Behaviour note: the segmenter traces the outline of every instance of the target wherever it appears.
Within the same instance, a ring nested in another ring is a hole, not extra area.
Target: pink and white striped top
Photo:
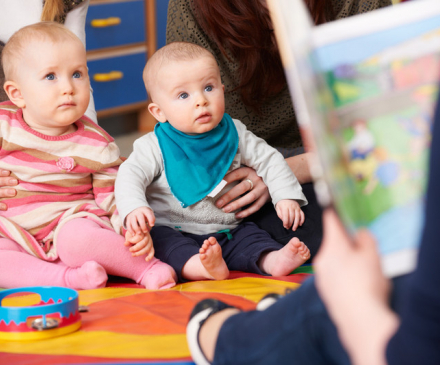
[[[18,242],[28,253],[45,260],[52,261],[57,258],[56,246],[57,232],[67,220],[80,217],[87,217],[94,220],[103,226],[122,234],[122,226],[116,210],[114,195],[114,184],[118,168],[122,161],[119,155],[119,150],[113,138],[100,127],[84,116],[75,123],[77,129],[74,133],[58,136],[47,136],[33,130],[24,122],[21,109],[9,102],[0,103],[0,168],[12,171],[11,176],[18,178],[17,196],[5,199],[9,210],[0,212],[0,235]]]

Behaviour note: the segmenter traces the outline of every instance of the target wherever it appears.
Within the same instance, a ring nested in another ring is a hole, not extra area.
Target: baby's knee
[[[11,251],[21,252],[25,252],[25,250],[16,242],[8,238],[0,238],[0,250]]]

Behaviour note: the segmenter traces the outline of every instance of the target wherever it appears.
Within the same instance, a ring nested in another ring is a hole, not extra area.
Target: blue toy
[[[37,340],[49,338],[62,335],[76,331],[81,327],[81,317],[79,311],[78,296],[78,292],[72,289],[61,287],[46,287],[28,287],[5,290],[0,292],[0,340]],[[22,307],[6,307],[2,305],[2,300],[14,293],[34,293],[39,295],[41,300],[38,304],[32,306]]]

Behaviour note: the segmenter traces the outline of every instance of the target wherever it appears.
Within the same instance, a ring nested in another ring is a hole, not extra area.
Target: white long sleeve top
[[[129,157],[120,167],[116,180],[115,189],[117,207],[123,223],[128,214],[139,207],[149,207],[154,211],[156,218],[156,226],[168,226],[175,229],[195,234],[207,234],[237,227],[241,220],[235,219],[235,213],[225,213],[215,206],[215,201],[228,190],[232,187],[227,185],[214,197],[206,197],[197,203],[184,209],[171,192],[165,175],[163,158],[155,132],[151,132],[136,140],[133,152]],[[274,205],[282,199],[295,199],[301,206],[307,203],[300,184],[280,153],[265,142],[246,129],[246,125],[233,118],[239,137],[239,148],[229,169],[231,171],[243,165],[252,167],[267,185]]]

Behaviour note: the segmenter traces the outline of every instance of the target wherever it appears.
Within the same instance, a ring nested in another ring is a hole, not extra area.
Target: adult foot
[[[217,241],[213,236],[205,240],[199,251],[200,256],[200,260],[203,266],[207,272],[211,279],[218,280],[222,280],[226,279],[229,275],[229,270],[222,256],[222,251],[221,247]]]
[[[296,237],[290,240],[284,247],[277,251],[273,251],[266,254],[260,260],[260,265],[261,270],[273,276],[284,276],[290,274],[295,269],[307,261],[310,257],[310,252],[307,246]]]

